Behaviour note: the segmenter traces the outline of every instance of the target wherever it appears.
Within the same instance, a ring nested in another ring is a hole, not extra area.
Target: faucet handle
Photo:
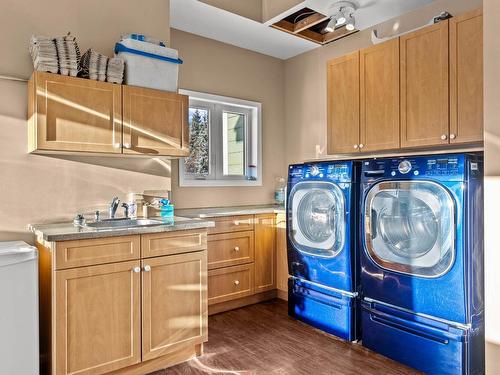
[[[125,203],[124,201],[121,206],[124,208],[124,214],[125,218],[128,218],[129,214],[129,204]]]
[[[96,222],[100,221],[100,211],[98,210],[96,210],[94,214],[94,218]]]

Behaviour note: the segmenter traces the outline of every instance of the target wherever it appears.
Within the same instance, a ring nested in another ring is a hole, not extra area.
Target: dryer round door
[[[365,240],[364,247],[370,258],[379,266],[385,269],[421,277],[438,277],[446,273],[452,266],[455,258],[454,233],[455,208],[452,196],[442,185],[429,181],[403,181],[401,182],[381,182],[373,186],[366,196],[364,216],[365,220]]]
[[[328,182],[300,182],[292,188],[289,199],[290,231],[290,239],[297,251],[311,255],[323,257],[334,257],[339,254],[344,245],[345,227],[345,208],[344,195],[338,185]]]

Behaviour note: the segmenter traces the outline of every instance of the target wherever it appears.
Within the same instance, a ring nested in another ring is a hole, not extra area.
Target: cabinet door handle
[[[359,144],[359,148],[362,149],[364,146],[364,144]]]
[[[359,145],[358,144],[354,144],[353,147],[354,149],[358,149]]]
[[[450,134],[450,139],[452,139],[452,140],[456,138],[456,135],[454,134]]]
[[[135,273],[139,273],[141,270],[141,268],[137,266],[135,267],[131,270]]]
[[[132,147],[131,143],[126,143],[122,146],[127,149],[131,149]]]
[[[239,252],[240,249],[239,246],[235,246],[234,249],[235,252]]]
[[[146,272],[150,272],[151,270],[151,266],[149,265],[145,265],[144,267],[144,271]]]
[[[237,226],[239,226],[240,222],[239,224],[239,221],[234,221],[234,225]]]
[[[237,287],[240,283],[240,281],[239,280],[235,280],[234,283]]]
[[[444,134],[441,136],[441,140],[447,140],[447,136],[448,135]]]

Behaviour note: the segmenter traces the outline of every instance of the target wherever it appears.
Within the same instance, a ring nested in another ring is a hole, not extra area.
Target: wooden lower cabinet
[[[90,240],[54,242],[37,241],[40,254],[40,323],[42,374],[63,375],[96,375],[108,373],[119,374],[145,374],[186,360],[201,353],[203,344],[207,339],[207,262],[206,241],[193,247],[194,251],[185,253],[185,248],[181,247],[176,254],[149,258],[140,256],[140,243],[149,243],[149,235],[137,235]],[[82,263],[58,263],[62,253],[67,254],[69,249],[76,249],[74,253]],[[106,264],[86,265],[90,263],[113,259],[118,254],[118,260],[125,255],[133,260],[110,262]],[[189,237],[206,239],[206,231],[184,231]],[[58,269],[57,265],[65,267],[69,264],[74,268]],[[175,242],[178,236],[171,235]],[[176,252],[169,246],[168,251]]]
[[[209,315],[229,310],[276,297],[276,213],[269,214],[247,215],[220,217],[216,219],[216,227],[209,229],[208,242],[208,293]]]
[[[208,311],[206,294],[207,290],[207,265],[206,252],[202,251],[181,255],[167,256],[143,260],[142,287],[142,361],[159,357],[187,344],[192,345],[201,344],[207,340],[207,321]]]
[[[55,298],[53,323],[55,329],[54,374],[101,374],[141,362],[140,286],[140,274],[132,271],[140,266],[139,261],[126,262],[64,270],[55,272]]]
[[[254,264],[246,264],[248,265],[243,265],[218,269],[209,271],[208,290],[208,300],[209,304],[214,304],[228,301],[250,295],[254,293]]]
[[[271,290],[276,288],[276,217],[274,213],[269,215],[256,215],[255,222],[255,292],[261,292]]]

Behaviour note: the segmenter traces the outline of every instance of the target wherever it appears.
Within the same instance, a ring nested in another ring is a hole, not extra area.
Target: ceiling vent
[[[354,13],[356,9],[356,5],[349,1],[340,1],[333,4],[327,15],[318,12],[310,8],[305,7],[291,14],[270,26],[272,27],[304,39],[320,44],[326,44],[357,32]]]

